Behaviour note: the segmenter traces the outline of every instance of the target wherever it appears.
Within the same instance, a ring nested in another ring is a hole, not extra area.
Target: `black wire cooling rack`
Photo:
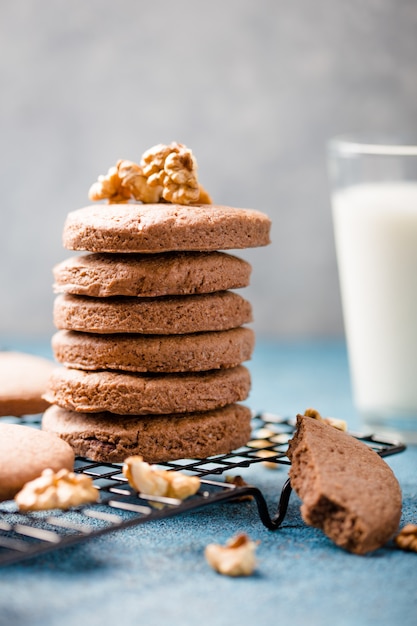
[[[122,464],[100,463],[78,457],[75,463],[75,472],[89,475],[100,492],[99,503],[80,506],[67,511],[56,510],[20,513],[14,501],[0,502],[0,566],[15,563],[48,552],[76,544],[101,535],[148,522],[181,514],[217,503],[250,498],[256,502],[260,520],[268,529],[277,530],[285,517],[291,492],[291,487],[288,478],[283,485],[275,512],[271,516],[266,500],[259,488],[239,481],[229,482],[228,476],[236,476],[235,471],[261,463],[291,465],[286,455],[289,440],[293,435],[295,420],[267,413],[260,413],[253,416],[252,425],[252,436],[247,445],[230,453],[198,460],[187,459],[157,464],[160,468],[171,471],[178,471],[199,477],[201,485],[198,493],[184,501],[144,494],[137,494],[128,484],[122,472]],[[350,433],[372,448],[381,456],[387,456],[403,451],[405,446],[397,442],[384,441],[372,435]],[[16,422],[39,427],[41,417],[19,418]]]

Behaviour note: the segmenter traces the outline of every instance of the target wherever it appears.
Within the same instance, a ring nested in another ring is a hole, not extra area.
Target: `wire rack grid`
[[[252,418],[252,437],[246,445],[230,453],[202,459],[185,459],[157,464],[162,469],[181,472],[200,477],[200,489],[195,495],[183,501],[175,499],[136,493],[130,486],[122,471],[122,464],[101,463],[77,456],[75,463],[75,472],[90,476],[100,493],[99,503],[80,506],[67,511],[55,510],[20,513],[14,501],[0,502],[0,566],[14,563],[106,534],[152,521],[177,515],[221,502],[251,499],[256,503],[260,520],[268,529],[276,530],[284,520],[291,492],[290,481],[286,480],[279,495],[276,510],[271,514],[262,491],[258,487],[239,481],[228,481],[235,471],[262,463],[282,465],[291,465],[286,455],[288,443],[294,433],[294,420],[269,413],[257,413]],[[406,449],[403,444],[392,441],[383,441],[372,435],[350,433],[372,448],[381,456],[391,455]],[[40,421],[40,416],[15,420],[39,428]]]

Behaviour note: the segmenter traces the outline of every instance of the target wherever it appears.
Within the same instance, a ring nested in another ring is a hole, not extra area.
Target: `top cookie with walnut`
[[[156,253],[184,251],[205,252],[263,246],[269,244],[270,219],[259,211],[232,208],[213,204],[210,196],[198,181],[196,159],[191,150],[182,144],[174,142],[167,145],[159,143],[143,153],[139,163],[121,159],[95,182],[89,190],[89,198],[94,202],[104,200],[106,204],[94,205],[69,213],[64,227],[63,244],[67,249],[103,253]]]

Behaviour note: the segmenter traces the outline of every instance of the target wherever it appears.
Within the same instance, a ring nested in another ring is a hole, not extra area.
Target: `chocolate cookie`
[[[240,365],[234,368],[197,373],[154,375],[123,373],[105,371],[89,372],[61,367],[54,370],[50,378],[45,397],[49,402],[77,412],[108,412],[127,415],[162,414],[179,413],[212,410],[247,398],[250,388],[250,374],[246,367]]]
[[[157,298],[133,298],[125,297],[104,299],[63,294],[57,296],[54,305],[54,322],[57,329],[73,330],[96,333],[130,333],[170,335],[209,331],[217,331],[235,328],[252,321],[252,310],[249,302],[234,292],[225,291],[207,294],[184,296],[169,296]]]
[[[236,256],[219,252],[179,252],[148,255],[132,254],[88,254],[67,259],[54,267],[54,292],[98,297],[121,296],[137,296],[146,297],[208,293],[245,287],[249,284],[251,269],[250,264]]]
[[[45,391],[50,373],[55,366],[52,361],[38,356],[17,352],[0,352],[0,416],[18,416],[41,413],[48,407],[48,402],[41,397]]]
[[[184,458],[203,458],[219,454],[225,454],[245,444],[250,439],[251,425],[251,411],[245,406],[233,404],[226,407],[212,411],[180,415],[128,417],[106,413],[94,414],[76,413],[54,406],[50,407],[43,416],[42,428],[57,434],[70,444],[78,456],[84,456],[96,461],[122,463],[129,455],[141,454],[146,462],[155,463]]]
[[[64,468],[72,471],[74,462],[74,453],[70,445],[52,433],[43,432],[31,427],[13,424],[0,424],[0,500],[12,499],[21,489],[25,483],[39,476],[44,469],[51,468],[54,472]]]
[[[270,220],[266,215],[258,211],[214,205],[189,206],[159,203],[161,204],[125,204],[93,205],[69,213],[64,226],[63,246],[71,250],[85,250],[93,252],[128,252],[151,253],[170,251],[209,251],[250,248],[269,244]]]
[[[292,463],[289,474],[292,486],[303,501],[301,509],[302,516],[306,523],[319,528],[340,547],[357,554],[364,554],[383,546],[397,531],[401,514],[401,489],[391,469],[381,457],[366,445],[348,434],[310,417],[297,416],[297,431],[289,446],[288,455]]]
[[[114,334],[108,335],[71,331],[59,331],[52,338],[52,346],[56,360],[67,367],[86,370],[117,370],[135,372],[184,372],[213,370],[233,367],[251,358],[254,345],[254,331],[249,328],[241,327],[225,331],[179,335],[156,335]]]

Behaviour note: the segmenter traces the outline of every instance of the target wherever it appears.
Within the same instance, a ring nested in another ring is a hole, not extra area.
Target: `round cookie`
[[[184,458],[203,458],[219,454],[225,454],[246,444],[250,437],[251,429],[251,410],[243,405],[233,404],[214,411],[181,415],[128,417],[106,413],[94,414],[76,413],[54,406],[50,407],[43,416],[42,428],[57,434],[72,446],[77,456],[84,456],[96,461],[121,463],[129,456],[139,454],[150,464]]]
[[[216,205],[187,206],[166,203],[154,204],[101,204],[88,206],[69,213],[65,222],[63,234],[63,246],[71,250],[85,250],[93,252],[129,252],[152,253],[170,251],[210,251],[232,249],[241,249],[266,245],[270,243],[269,235],[271,223],[268,217],[259,211]]]
[[[250,264],[236,256],[219,252],[180,252],[148,255],[133,254],[88,254],[81,256],[71,257],[55,266],[53,271],[55,280],[54,289],[56,293],[65,293],[98,297],[121,296],[135,296],[148,297],[205,293],[245,287],[249,284],[251,269]]]
[[[45,391],[49,375],[56,365],[51,361],[42,357],[19,352],[0,352],[0,416],[18,416],[41,413],[50,405],[42,396]]]
[[[108,335],[71,331],[58,331],[52,338],[52,346],[56,360],[69,368],[88,370],[117,370],[135,372],[186,372],[230,368],[250,359],[254,346],[254,331],[243,326],[225,331],[179,335],[130,335],[126,334]]]
[[[113,413],[127,415],[162,414],[191,412],[212,410],[247,398],[250,388],[250,373],[246,367],[240,365],[233,368],[206,372],[157,375],[131,374],[106,371],[89,372],[61,367],[55,369],[51,375],[45,397],[49,402],[74,411],[90,413],[107,411]]]
[[[234,292],[225,291],[208,294],[202,294],[186,296],[169,296],[157,298],[131,298],[127,297],[111,298],[96,298],[63,294],[56,296],[54,304],[54,324],[59,329],[98,333],[133,333],[166,335],[225,330],[238,327],[252,321],[252,308],[249,302]]]
[[[73,471],[74,459],[74,453],[72,447],[53,433],[44,432],[31,427],[15,424],[0,424],[0,500],[11,499],[21,490],[25,483],[38,477],[44,469],[51,468],[54,472],[64,468]]]

